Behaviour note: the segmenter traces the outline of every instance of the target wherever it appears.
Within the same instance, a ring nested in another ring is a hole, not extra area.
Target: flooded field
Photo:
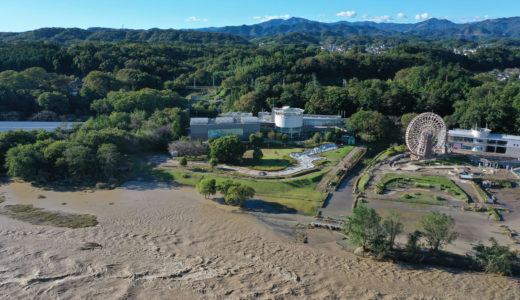
[[[41,190],[24,183],[1,184],[0,191],[7,200],[0,205],[15,204],[32,204],[37,207],[73,213],[86,213],[96,215],[100,225],[81,229],[71,229],[32,225],[0,216],[0,294],[7,299],[144,299],[231,299],[256,298],[265,299],[279,298],[422,299],[520,299],[520,286],[517,279],[445,269],[418,267],[361,259],[341,249],[337,242],[341,237],[340,233],[318,230],[309,230],[309,244],[296,243],[291,236],[291,226],[310,221],[305,217],[291,214],[245,213],[204,199],[192,189],[146,182],[130,182],[113,191],[94,191],[58,192]],[[96,243],[102,246],[89,251],[79,249],[86,243]]]

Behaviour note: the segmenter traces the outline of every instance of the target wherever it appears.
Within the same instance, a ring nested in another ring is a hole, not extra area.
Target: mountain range
[[[39,41],[48,41],[62,43],[68,43],[82,41],[100,41],[113,42],[122,41],[145,42],[172,42],[234,44],[248,44],[250,39],[270,37],[276,37],[280,41],[302,41],[308,43],[318,43],[328,37],[340,38],[359,35],[370,36],[399,37],[408,37],[442,39],[462,38],[469,40],[483,40],[503,38],[520,39],[520,17],[491,19],[478,22],[461,24],[442,19],[433,18],[422,22],[414,23],[380,23],[368,21],[356,22],[343,21],[331,23],[319,22],[302,18],[276,19],[252,25],[217,27],[184,30],[166,29],[151,29],[145,30],[98,28],[81,29],[77,28],[43,28],[19,33],[11,32],[0,32],[0,42]]]
[[[471,23],[458,24],[445,19],[438,19],[434,18],[418,23],[391,23],[383,22],[379,23],[370,21],[354,22],[342,21],[329,23],[314,21],[302,18],[278,19],[272,20],[257,24],[251,25],[201,28],[196,31],[214,32],[225,33],[242,36],[248,38],[254,38],[291,33],[316,33],[328,32],[332,34],[345,36],[352,35],[412,36],[421,37],[456,38],[463,38],[475,40],[497,38],[520,38],[520,17],[513,17],[509,18],[492,19]]]

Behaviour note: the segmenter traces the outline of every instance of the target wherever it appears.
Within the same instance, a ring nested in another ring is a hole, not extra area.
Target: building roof
[[[448,136],[460,136],[472,138],[484,138],[488,139],[507,140],[513,140],[520,141],[520,136],[511,135],[505,134],[500,134],[492,133],[488,130],[486,131],[482,129],[474,129],[470,130],[464,129],[454,129],[448,131]]]

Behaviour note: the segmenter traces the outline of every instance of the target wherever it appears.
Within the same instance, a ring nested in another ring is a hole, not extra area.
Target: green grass
[[[241,178],[233,178],[221,175],[215,175],[211,173],[203,173],[187,171],[171,170],[151,169],[147,171],[151,174],[170,181],[174,181],[180,184],[190,186],[194,186],[203,178],[214,178],[218,183],[230,179],[238,183],[250,186],[255,189],[256,193],[255,198],[259,198],[267,201],[284,205],[301,213],[310,215],[315,213],[314,208],[321,205],[322,193],[315,190],[317,185],[323,177],[329,170],[325,170],[317,172],[294,179],[280,180],[260,180]]]
[[[463,155],[459,155],[455,156],[450,156],[445,158],[433,160],[431,161],[419,162],[415,164],[419,165],[434,165],[438,164],[443,165],[471,165],[472,163],[470,159],[467,156]]]
[[[302,152],[304,148],[276,148],[274,149],[262,148],[263,157],[261,161],[257,162],[252,159],[253,150],[246,151],[243,157],[243,162],[239,165],[261,171],[277,171],[285,169],[294,166],[298,163],[288,155],[297,152]]]
[[[425,188],[434,188],[439,190],[444,191],[464,201],[469,201],[469,199],[462,189],[455,184],[454,182],[447,178],[438,176],[413,176],[390,173],[385,174],[379,184],[383,190],[389,188],[394,188],[400,185],[404,185],[408,186],[412,185],[416,187]]]
[[[366,173],[362,175],[362,176],[358,182],[358,189],[360,192],[364,192],[367,184],[370,177],[370,175]]]
[[[474,188],[478,194],[481,202],[486,202],[489,198],[488,194],[481,188],[480,184],[476,183],[477,182],[472,182],[472,184]]]
[[[319,156],[324,157],[332,164],[330,165],[335,165],[355,148],[354,146],[344,146],[336,150],[326,152],[319,155]]]
[[[428,193],[415,192],[413,193],[408,193],[402,194],[399,198],[399,202],[416,203],[434,205],[447,205],[449,202],[446,200],[436,195],[435,195]]]
[[[41,208],[35,208],[31,205],[23,205],[20,204],[16,205],[8,205],[3,208],[0,213],[9,217],[35,225],[50,225],[58,227],[65,227],[74,229],[95,226],[98,224],[96,216],[85,214],[70,214],[48,211]]]

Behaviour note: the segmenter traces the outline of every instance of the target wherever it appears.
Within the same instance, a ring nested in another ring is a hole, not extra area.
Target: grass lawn
[[[370,175],[368,174],[363,174],[359,181],[358,182],[358,189],[360,192],[364,192],[367,184],[370,177]]]
[[[240,178],[232,178],[225,176],[206,173],[173,170],[150,169],[149,173],[167,180],[171,180],[183,185],[194,186],[203,178],[214,178],[218,183],[230,179],[238,183],[250,186],[255,189],[256,193],[255,197],[276,204],[281,204],[302,213],[311,215],[315,213],[314,207],[321,205],[322,192],[314,190],[321,179],[329,170],[327,169],[294,179],[282,180],[259,180]]]
[[[459,198],[460,199],[467,202],[469,200],[467,196],[460,187],[457,186],[454,182],[447,178],[439,176],[414,176],[389,173],[384,175],[378,186],[382,187],[383,190],[389,188],[396,187],[399,185],[412,185],[419,188],[433,188],[444,191],[448,192],[449,194]]]
[[[272,149],[266,148],[262,148],[263,157],[261,161],[257,162],[253,161],[252,157],[253,155],[253,150],[246,151],[243,157],[244,162],[240,165],[247,167],[257,170],[264,171],[277,171],[282,170],[297,164],[295,160],[289,157],[289,154],[297,152],[301,152],[305,149],[301,148],[276,148]]]
[[[336,150],[326,152],[319,155],[319,156],[324,157],[329,161],[331,165],[335,165],[349,153],[356,147],[352,146],[348,145],[350,146],[344,146]]]
[[[449,156],[445,158],[438,159],[430,161],[415,163],[418,165],[433,165],[437,164],[444,165],[471,165],[472,163],[470,159],[467,156],[463,155],[457,155],[455,156]]]
[[[81,228],[95,226],[98,224],[97,218],[95,216],[87,214],[70,214],[48,211],[41,208],[35,208],[31,205],[23,205],[20,204],[16,205],[8,205],[3,208],[0,213],[14,219],[24,221],[34,225],[50,225],[59,227],[76,228]]]
[[[400,196],[399,199],[400,202],[415,203],[427,204],[432,205],[447,205],[449,202],[441,197],[428,193],[415,192],[411,193],[406,193]]]

